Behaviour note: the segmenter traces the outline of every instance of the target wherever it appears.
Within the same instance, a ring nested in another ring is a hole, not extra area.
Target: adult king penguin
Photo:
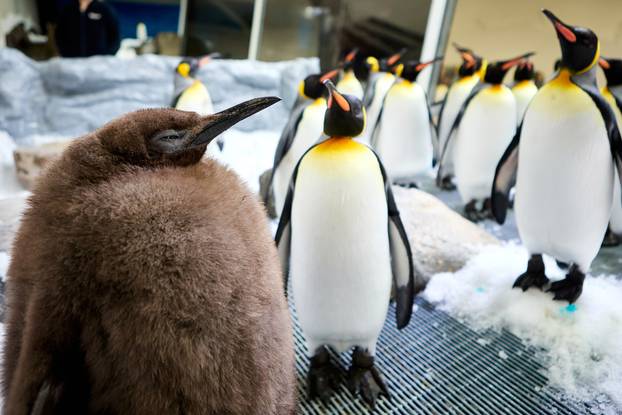
[[[416,78],[422,70],[442,58],[437,58],[428,62],[409,61],[396,67],[396,74],[399,78],[388,91],[372,137],[372,145],[385,166],[389,176],[393,181],[415,187],[415,177],[424,173],[432,168],[434,140],[436,132],[426,94],[422,87],[416,83]]]
[[[342,91],[342,93],[355,96],[359,99],[363,99],[364,91],[362,85],[355,75],[354,70],[354,61],[359,49],[355,49],[348,53],[344,59],[342,70],[342,75],[337,85],[338,90]]]
[[[363,100],[363,105],[366,110],[367,117],[364,132],[356,139],[366,144],[370,144],[372,134],[374,130],[383,105],[385,96],[395,81],[396,77],[393,73],[393,69],[399,62],[406,50],[404,49],[399,52],[387,58],[381,59],[379,62],[376,58],[369,56],[366,61],[370,68],[371,73],[366,88]]]
[[[409,324],[416,290],[413,262],[410,246],[391,191],[391,185],[379,159],[370,148],[352,139],[364,130],[365,116],[361,101],[355,97],[340,94],[330,81],[325,81],[330,93],[324,123],[324,132],[329,138],[311,148],[301,159],[294,173],[276,235],[276,239],[285,275],[291,277],[296,310],[311,356],[308,382],[309,396],[327,399],[339,371],[330,361],[326,346],[341,352],[353,349],[352,364],[348,371],[348,384],[351,391],[362,395],[363,399],[373,405],[380,394],[388,395],[388,390],[374,363],[376,343],[386,317],[392,286],[395,290],[398,329]]]
[[[617,124],[619,128],[622,126],[622,60],[600,57],[599,63],[605,74],[607,82],[606,86],[602,88],[601,93],[612,109],[616,117]],[[620,235],[622,235],[622,204],[619,203],[621,195],[619,182],[614,179],[614,192],[612,212],[609,227],[603,242],[603,246],[616,246],[620,244]]]
[[[475,85],[482,80],[486,65],[485,59],[475,54],[469,49],[461,47],[454,43],[453,45],[460,54],[463,61],[458,71],[458,79],[452,84],[447,93],[440,110],[438,122],[438,141],[436,158],[440,160],[440,156],[448,137],[449,133],[457,115],[464,102],[468,97]],[[454,170],[454,163],[453,159],[454,149],[453,143],[447,150],[446,159],[444,165],[444,175],[440,178],[439,187],[444,190],[454,190],[455,186],[453,182]]]
[[[337,69],[322,75],[316,74],[308,76],[300,83],[299,93],[306,98],[306,102],[301,106],[295,107],[281,135],[275,154],[269,187],[268,198],[271,192],[274,197],[276,214],[280,215],[284,204],[292,174],[301,156],[313,145],[321,139],[323,130],[323,121],[326,108],[326,100],[324,96],[326,90],[322,82],[337,75]]]
[[[198,70],[210,62],[218,54],[211,54],[200,59],[194,58],[187,58],[181,61],[177,66],[175,71],[174,86],[174,98],[171,107],[179,110],[195,112],[203,116],[214,113],[214,110],[211,98],[207,88],[200,80],[196,79],[196,74]],[[218,156],[223,148],[223,141],[220,137],[208,146],[207,154],[210,156]]]
[[[534,81],[535,77],[535,70],[532,62],[526,59],[519,63],[516,67],[514,75],[514,84],[512,87],[512,92],[515,98],[517,106],[517,124],[521,123],[527,107],[533,97],[537,93],[538,89]]]
[[[492,206],[494,215],[501,224],[505,220],[509,192],[516,178],[515,217],[520,236],[531,256],[525,273],[516,280],[514,286],[526,290],[531,287],[545,288],[554,294],[554,299],[575,302],[581,294],[585,276],[602,243],[611,214],[615,160],[619,173],[622,166],[622,143],[613,111],[599,92],[596,83],[596,70],[599,57],[599,40],[590,29],[566,24],[547,10],[543,11],[555,28],[562,52],[561,65],[556,77],[541,88],[529,105],[522,124],[498,165],[492,192]],[[546,254],[571,265],[566,278],[548,285],[542,254]]]
[[[213,159],[200,162],[209,142],[229,127],[279,100],[275,98],[258,98],[209,116],[171,109],[145,110],[130,113],[75,141],[44,174],[32,194],[17,235],[7,279],[7,333],[3,359],[4,414],[30,414],[42,407],[53,414],[293,414],[296,407],[296,387],[291,323],[283,294],[280,267],[263,209],[241,179]]]
[[[529,53],[512,59],[492,63],[487,67],[483,82],[475,86],[457,114],[442,151],[437,178],[437,184],[441,183],[445,173],[444,167],[448,156],[448,148],[455,139],[454,158],[457,188],[465,205],[465,216],[474,222],[490,216],[490,190],[494,176],[494,170],[505,149],[514,135],[516,128],[516,102],[511,90],[502,83],[507,71],[533,53]]]

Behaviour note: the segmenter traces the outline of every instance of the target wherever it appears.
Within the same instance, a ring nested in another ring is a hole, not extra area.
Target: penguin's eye
[[[152,140],[156,140],[167,141],[176,140],[180,138],[180,133],[174,130],[165,130],[160,132],[153,136]]]

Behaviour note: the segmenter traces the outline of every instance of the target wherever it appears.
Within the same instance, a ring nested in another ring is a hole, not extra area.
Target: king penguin
[[[442,58],[437,58],[428,62],[409,61],[396,67],[396,74],[399,78],[388,91],[372,137],[372,146],[383,162],[392,181],[416,187],[415,178],[427,172],[432,168],[433,156],[433,142],[436,138],[436,128],[434,124],[426,93],[420,85],[416,83],[416,78],[422,70]]]
[[[336,86],[342,93],[355,96],[359,99],[363,99],[364,91],[362,85],[355,75],[354,68],[354,61],[359,49],[355,49],[346,55],[343,62],[341,78]]]
[[[307,76],[299,87],[299,93],[306,98],[305,103],[301,106],[295,107],[281,135],[275,154],[270,182],[268,196],[273,195],[276,214],[280,215],[284,204],[292,174],[299,159],[310,147],[318,142],[322,138],[324,114],[326,110],[326,100],[324,96],[326,90],[322,82],[327,79],[331,79],[337,75],[337,70],[332,70],[323,75],[316,74]]]
[[[440,154],[445,145],[452,125],[464,102],[468,97],[474,87],[482,80],[486,65],[486,61],[481,57],[475,54],[469,49],[461,47],[454,43],[453,45],[460,54],[463,61],[458,71],[458,79],[452,84],[447,93],[440,110],[438,122],[438,141],[436,159],[440,160]],[[453,182],[454,170],[454,146],[453,144],[447,148],[446,159],[444,165],[444,175],[440,178],[439,187],[443,190],[454,190],[455,186]]]
[[[174,88],[174,98],[171,107],[183,111],[192,111],[204,116],[214,113],[214,110],[211,98],[207,88],[200,80],[196,79],[196,72],[210,62],[218,54],[211,54],[200,59],[192,58],[187,58],[181,61],[177,66],[175,71]],[[208,146],[207,155],[215,157],[219,156],[223,147],[223,141],[220,137]]]
[[[516,180],[515,215],[520,238],[531,256],[525,273],[516,280],[514,286],[526,290],[531,287],[537,287],[554,293],[554,299],[575,302],[581,294],[585,276],[602,243],[610,217],[613,197],[614,159],[619,171],[622,166],[622,142],[613,111],[598,89],[596,83],[596,70],[599,57],[599,42],[597,36],[589,29],[564,23],[548,10],[542,10],[555,28],[562,52],[561,65],[556,77],[541,88],[530,103],[520,127],[497,167],[492,195],[492,208],[498,223],[504,223],[510,189]],[[570,265],[566,278],[549,284],[542,257],[544,253]]]
[[[616,117],[617,124],[619,128],[622,126],[622,60],[600,57],[599,63],[605,74],[607,85],[601,89],[601,93],[612,109]],[[603,246],[616,246],[620,244],[620,237],[622,234],[622,204],[618,203],[621,196],[620,185],[618,181],[614,179],[614,192],[612,212],[609,227],[603,242]]]
[[[366,61],[370,68],[371,73],[366,88],[363,100],[363,105],[366,110],[367,117],[365,129],[361,135],[356,139],[365,144],[370,144],[372,133],[375,129],[376,124],[381,111],[385,96],[395,81],[396,77],[393,73],[393,69],[399,62],[402,56],[406,53],[405,48],[399,52],[379,61],[373,57],[368,57]]]
[[[353,349],[352,364],[348,371],[348,386],[353,393],[359,394],[372,405],[381,394],[388,395],[388,390],[374,363],[377,340],[385,320],[393,286],[395,290],[397,325],[401,329],[410,322],[414,297],[421,284],[416,285],[411,249],[391,189],[391,184],[377,155],[368,147],[352,139],[364,130],[365,114],[361,102],[355,97],[341,94],[330,81],[325,82],[330,91],[324,123],[324,132],[329,138],[311,148],[301,159],[294,173],[276,235],[276,240],[285,275],[291,277],[295,306],[311,358],[308,380],[309,396],[327,399],[330,395],[330,387],[339,376],[339,369],[330,361],[327,346],[341,353]]]
[[[283,292],[279,260],[262,207],[240,178],[215,160],[201,160],[209,142],[232,125],[278,101],[274,98],[258,98],[209,116],[171,109],[150,109],[129,113],[74,141],[57,161],[50,165],[34,189],[15,240],[7,283],[7,332],[3,356],[3,414],[32,414],[42,407],[54,414],[257,414],[293,414],[296,408],[296,386],[292,327]]]
[[[517,108],[517,124],[521,123],[527,107],[533,97],[537,93],[538,89],[534,81],[535,77],[535,70],[532,62],[526,59],[519,63],[516,67],[514,75],[514,84],[512,87],[512,92],[516,100]]]
[[[458,191],[465,206],[464,213],[469,220],[476,221],[489,217],[490,213],[490,190],[494,176],[494,170],[505,149],[514,136],[517,122],[516,102],[511,90],[502,83],[507,71],[533,53],[529,53],[512,59],[494,62],[487,67],[483,82],[475,86],[457,114],[442,151],[437,180],[439,185],[445,175],[444,167],[448,156],[448,148],[455,139],[454,157],[456,180]]]

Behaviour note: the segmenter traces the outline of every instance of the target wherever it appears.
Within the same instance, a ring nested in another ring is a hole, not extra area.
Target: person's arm
[[[109,4],[104,3],[106,9],[105,18],[106,20],[107,50],[110,55],[114,55],[118,50],[120,46],[120,40],[119,25],[118,18],[113,8]]]

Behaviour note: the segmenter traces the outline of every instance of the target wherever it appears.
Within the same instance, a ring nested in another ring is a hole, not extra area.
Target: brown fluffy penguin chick
[[[36,407],[60,414],[290,414],[295,412],[295,372],[291,323],[283,293],[281,271],[264,212],[257,199],[233,172],[212,160],[200,161],[209,141],[236,122],[276,102],[276,98],[259,98],[207,117],[171,109],[137,111],[124,116],[75,141],[45,173],[31,197],[14,245],[7,283],[8,318],[4,356],[5,415],[27,415]],[[39,403],[42,393],[49,401]]]

